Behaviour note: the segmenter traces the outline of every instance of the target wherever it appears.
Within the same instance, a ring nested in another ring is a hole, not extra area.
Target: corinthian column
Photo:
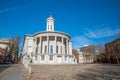
[[[49,36],[47,36],[47,53],[49,53]]]
[[[66,39],[66,54],[68,54],[68,39]]]
[[[69,54],[72,55],[72,43],[73,42],[69,41]]]
[[[69,40],[67,38],[67,54],[69,54]]]
[[[57,37],[55,35],[55,40],[54,51],[55,55],[56,54],[56,50],[57,42]]]
[[[42,48],[41,43],[42,37],[40,35],[40,39],[39,48],[39,52],[41,55],[41,46]]]
[[[63,47],[64,43],[63,42],[64,38],[62,36],[62,54],[64,54],[64,45]]]

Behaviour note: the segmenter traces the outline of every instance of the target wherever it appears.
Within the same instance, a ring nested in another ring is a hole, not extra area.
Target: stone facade
[[[80,48],[80,51],[84,53],[83,54],[84,63],[93,63],[95,58],[95,52],[96,54],[95,47],[94,45],[90,45],[88,46],[87,46]]]
[[[25,58],[26,56],[30,58],[31,59],[31,63],[36,64],[73,64],[77,62],[74,56],[73,54],[72,56],[72,43],[69,35],[65,33],[56,31],[54,31],[54,21],[55,21],[53,17],[51,16],[46,20],[47,22],[46,31],[42,32],[35,33],[34,35],[25,35],[24,43],[23,52],[23,63],[25,62]]]

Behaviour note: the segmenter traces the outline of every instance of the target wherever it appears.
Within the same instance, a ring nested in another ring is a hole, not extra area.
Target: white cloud
[[[12,8],[5,8],[7,9],[0,10],[0,13],[2,13],[9,10],[10,9]]]
[[[90,40],[84,36],[74,36],[76,37],[72,37],[73,47],[74,48],[79,48],[85,45],[88,45],[94,42]]]
[[[13,11],[18,10],[24,8],[24,6],[13,6],[15,7],[11,7],[0,10],[0,14],[1,13],[9,11]]]
[[[102,28],[93,29],[95,30],[85,29],[84,35],[85,33],[85,37],[86,36],[90,38],[101,38],[113,36],[119,33],[120,31],[120,29],[116,28],[117,29],[113,29],[109,27],[100,27]]]
[[[1,13],[9,11],[22,9],[27,8],[27,7],[35,5],[35,4],[39,2],[36,1],[32,2],[34,1],[27,3],[24,5],[16,6],[10,7],[0,10],[0,14]]]
[[[120,32],[120,28],[115,28],[113,29],[109,27],[105,27],[104,25],[100,26],[95,28],[96,29],[91,29],[85,28],[85,30],[81,31],[84,33],[80,36],[76,36],[72,37],[73,47],[74,48],[79,48],[85,45],[88,45],[94,44],[98,43],[93,40],[96,39],[101,39],[107,37],[113,36],[119,33]]]

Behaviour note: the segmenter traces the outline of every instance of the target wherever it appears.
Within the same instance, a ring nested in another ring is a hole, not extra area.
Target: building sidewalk
[[[22,65],[20,64],[16,64],[13,66],[12,66],[11,70],[12,69],[6,76],[1,79],[3,80],[23,80],[23,78],[20,66]]]

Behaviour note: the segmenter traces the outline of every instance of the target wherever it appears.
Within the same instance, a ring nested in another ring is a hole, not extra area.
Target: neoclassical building
[[[54,31],[54,24],[55,20],[51,15],[50,17],[46,19],[47,24],[46,27],[46,31],[36,33],[33,35],[25,35],[24,41],[23,54],[23,63],[27,62],[26,61],[26,58],[30,58],[31,59],[31,63],[34,64],[72,64],[76,63],[76,60],[74,55],[72,55],[72,44],[71,40],[70,35],[67,34],[63,32]]]

